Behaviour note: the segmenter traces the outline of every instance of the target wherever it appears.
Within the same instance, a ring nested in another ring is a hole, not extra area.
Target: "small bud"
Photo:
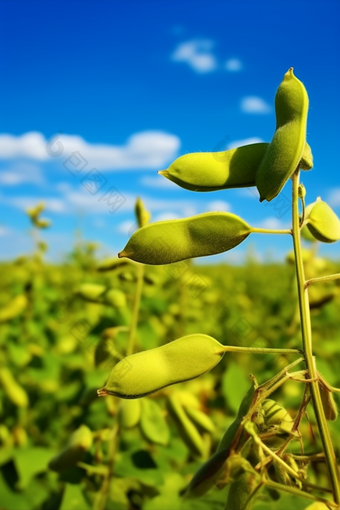
[[[151,217],[151,214],[146,210],[144,205],[141,199],[139,198],[138,197],[136,202],[135,209],[135,214],[138,222],[139,228],[140,228],[146,225],[149,221]]]

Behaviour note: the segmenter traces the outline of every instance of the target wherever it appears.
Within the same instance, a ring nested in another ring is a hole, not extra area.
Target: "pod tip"
[[[166,170],[161,170],[157,172],[158,174],[166,177],[168,176],[168,171]]]
[[[111,394],[104,388],[100,389],[97,390],[97,394],[100,398],[101,397],[109,396]]]
[[[126,253],[124,250],[118,253],[118,258],[122,258],[126,257]]]

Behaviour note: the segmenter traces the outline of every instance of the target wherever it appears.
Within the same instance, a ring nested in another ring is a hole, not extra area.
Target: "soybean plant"
[[[234,214],[219,212],[201,214],[190,218],[152,223],[141,228],[133,234],[125,247],[118,255],[143,264],[160,265],[225,252],[234,248],[252,234],[278,234],[292,236],[302,344],[290,349],[243,347],[225,345],[212,337],[198,333],[180,338],[162,347],[136,354],[131,354],[114,366],[105,386],[98,391],[98,396],[115,395],[124,399],[136,399],[171,385],[198,377],[210,370],[229,352],[243,352],[262,354],[298,355],[298,357],[272,378],[260,384],[253,374],[251,386],[240,405],[238,414],[223,436],[214,454],[195,474],[185,493],[185,497],[199,497],[214,486],[220,488],[230,485],[225,510],[248,510],[262,488],[269,488],[269,495],[284,491],[322,503],[327,503],[326,508],[338,508],[340,501],[339,472],[327,421],[338,418],[333,393],[340,390],[334,388],[320,375],[313,352],[309,297],[309,288],[317,283],[340,278],[339,274],[306,279],[301,242],[301,231],[320,242],[331,243],[340,240],[340,221],[329,205],[319,199],[307,206],[305,202],[306,190],[299,181],[301,170],[308,170],[314,165],[311,149],[306,140],[307,119],[309,102],[306,89],[290,67],[278,88],[275,99],[276,129],[270,143],[249,145],[221,153],[199,153],[187,154],[175,160],[168,169],[158,172],[181,187],[193,191],[204,192],[256,185],[260,194],[260,201],[271,201],[278,195],[289,180],[292,184],[292,228],[274,230],[253,227]],[[281,404],[269,398],[274,391],[291,378],[304,385],[303,399],[294,419]],[[323,451],[305,455],[300,423],[310,403],[313,407],[317,428]],[[320,456],[325,463],[330,487],[319,487],[307,478],[306,467],[309,461]],[[302,454],[294,454],[288,450],[292,441],[300,441]]]

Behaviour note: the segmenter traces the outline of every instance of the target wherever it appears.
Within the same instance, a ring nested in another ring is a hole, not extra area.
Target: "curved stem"
[[[300,489],[290,486],[281,484],[273,481],[269,479],[266,479],[262,482],[268,487],[270,487],[279,491],[281,490],[282,491],[290,493],[294,495],[307,498],[315,501],[319,501],[324,503],[337,509],[337,505],[324,498],[318,496],[314,496],[313,494],[306,492],[300,490]]]
[[[335,455],[326,420],[321,399],[318,380],[318,375],[312,350],[312,337],[310,313],[308,292],[305,286],[305,280],[301,246],[299,218],[299,199],[298,195],[299,179],[299,170],[293,176],[292,216],[293,222],[293,237],[299,304],[302,336],[303,346],[307,371],[307,377],[311,380],[310,385],[313,406],[316,420],[325,456],[326,463],[335,503],[339,506],[340,500],[340,493],[338,473]]]
[[[310,279],[305,282],[305,288],[312,284],[317,283],[328,281],[332,281],[335,280],[340,279],[340,273],[336,273],[336,274],[329,275]]]
[[[300,197],[302,206],[302,212],[301,219],[299,223],[300,229],[303,224],[305,220],[305,201],[304,197]]]

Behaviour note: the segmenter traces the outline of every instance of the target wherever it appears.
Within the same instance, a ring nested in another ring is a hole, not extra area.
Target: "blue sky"
[[[338,1],[194,1],[53,1],[3,0],[0,4],[1,31],[0,188],[0,257],[5,260],[31,250],[30,228],[25,209],[43,199],[48,207],[44,215],[52,220],[53,226],[42,234],[50,246],[48,258],[57,260],[72,249],[75,231],[80,228],[84,239],[101,242],[101,255],[116,255],[125,245],[134,227],[133,209],[135,198],[140,196],[152,212],[152,221],[189,216],[210,210],[228,210],[239,215],[254,226],[287,228],[290,213],[277,212],[274,205],[261,204],[253,191],[242,189],[199,194],[183,190],[157,174],[157,170],[165,169],[177,157],[188,152],[211,151],[260,140],[270,141],[275,127],[274,96],[285,72],[292,66],[296,75],[306,86],[310,100],[307,139],[313,150],[315,164],[312,171],[303,173],[302,179],[307,188],[307,201],[312,203],[319,194],[340,216],[340,176],[338,167],[340,64],[340,36],[338,28],[340,5]],[[292,242],[285,236],[253,235],[234,251],[205,261],[242,261],[250,246],[262,257],[283,259]],[[95,195],[90,192],[87,172],[95,173],[104,185]],[[109,190],[116,193],[118,210],[111,214],[104,194]],[[335,245],[322,245],[321,253],[338,258],[339,248]],[[289,182],[283,192],[288,201],[291,192]],[[59,146],[52,141],[60,142],[61,154],[53,153]]]

